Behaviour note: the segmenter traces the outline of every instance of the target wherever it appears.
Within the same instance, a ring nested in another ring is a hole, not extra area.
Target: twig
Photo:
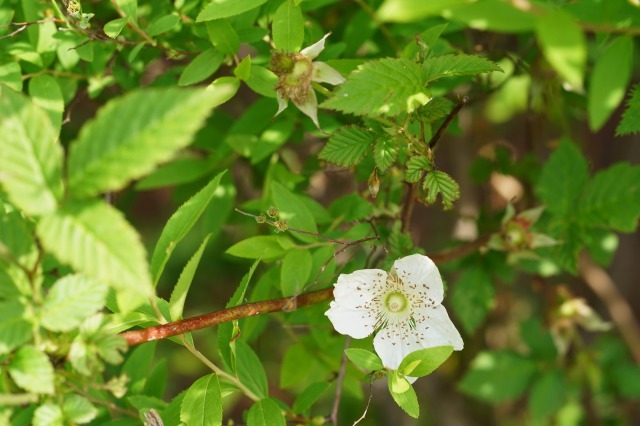
[[[293,297],[274,299],[250,303],[213,312],[190,318],[137,330],[128,331],[121,334],[129,346],[137,345],[145,342],[163,339],[243,318],[274,312],[288,312],[303,307],[324,302],[333,297],[333,287]],[[436,264],[444,263],[466,255],[482,247],[488,240],[489,236],[485,236],[471,243],[443,252],[429,255]]]
[[[331,415],[330,417],[332,421],[334,426],[338,426],[338,414],[341,397],[342,389],[346,371],[347,356],[345,351],[343,351],[340,368],[336,382],[337,382],[337,387],[332,409]],[[351,339],[348,335],[345,341],[344,350],[348,349]]]
[[[407,187],[405,200],[402,211],[401,218],[401,232],[406,233],[409,229],[410,224],[416,197],[417,188],[416,184],[412,183],[407,183]]]
[[[129,17],[127,24],[147,42],[153,46],[157,43],[150,37],[135,23],[134,18],[136,17]],[[114,7],[120,16],[123,18],[128,17],[124,11],[120,6],[116,0],[109,0]]]
[[[439,140],[446,129],[450,125],[454,118],[459,112],[463,106],[469,102],[469,97],[465,96],[462,96],[456,105],[446,118],[444,121],[430,140],[427,146],[432,150],[434,150]]]
[[[368,409],[372,400],[373,395],[373,391],[372,387],[373,383],[373,378],[371,375],[369,385],[369,394],[366,406],[364,411],[360,418],[356,420],[353,424],[353,426],[357,425],[359,423],[365,418],[368,411]]]
[[[640,365],[640,325],[634,315],[627,300],[621,295],[615,283],[606,271],[594,263],[586,253],[583,253],[580,258],[578,267],[579,273],[586,283],[605,305],[613,321],[618,328],[622,337],[629,348],[636,363]]]
[[[0,28],[4,28],[12,26],[18,26],[19,28],[10,33],[0,37],[0,39],[10,38],[25,30],[27,28],[32,25],[48,23],[64,23],[65,21],[57,19],[45,19],[36,21],[28,22],[21,22],[17,23],[13,22],[5,25],[0,26]]]

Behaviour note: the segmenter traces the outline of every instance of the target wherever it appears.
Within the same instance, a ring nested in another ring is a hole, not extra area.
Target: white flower
[[[275,88],[279,107],[276,116],[287,108],[290,99],[299,110],[312,119],[315,125],[319,128],[317,109],[318,104],[315,92],[311,87],[312,82],[326,83],[334,85],[340,84],[346,81],[338,71],[323,62],[312,62],[324,49],[325,39],[332,33],[328,33],[321,40],[297,53],[274,52],[272,56],[271,67],[279,80]]]
[[[450,319],[445,308],[441,304],[444,292],[443,283],[437,267],[430,258],[417,254],[395,260],[393,268],[390,273],[377,269],[360,270],[349,274],[340,275],[334,289],[334,298],[326,314],[338,332],[356,338],[365,338],[377,330],[374,340],[374,347],[387,369],[396,370],[405,356],[417,350],[438,346],[452,346],[456,350],[461,350],[463,346],[462,338]],[[416,378],[407,378],[412,382]]]

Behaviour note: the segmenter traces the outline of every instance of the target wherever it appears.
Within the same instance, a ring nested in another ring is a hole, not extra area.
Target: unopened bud
[[[278,217],[279,211],[276,207],[272,206],[267,210],[267,215],[272,218]]]
[[[265,223],[267,219],[266,218],[265,214],[261,213],[260,215],[256,216],[256,218],[255,218],[257,223]]]
[[[380,180],[379,180],[377,172],[377,168],[374,168],[374,169],[368,180],[368,188],[370,193],[373,198],[377,198],[376,197],[379,191],[380,185]]]

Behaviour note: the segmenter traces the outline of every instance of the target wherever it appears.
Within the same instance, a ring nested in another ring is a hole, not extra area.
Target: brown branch
[[[333,297],[333,288],[328,288],[317,291],[297,296],[274,299],[250,303],[205,314],[199,316],[142,329],[129,331],[121,333],[129,346],[179,335],[239,319],[268,313],[281,312],[289,312],[302,307],[325,302]],[[471,243],[443,252],[430,255],[431,259],[437,264],[444,263],[466,255],[482,247],[488,240],[489,236],[485,236]]]
[[[346,372],[346,366],[347,360],[346,351],[350,344],[351,338],[347,336],[345,343],[345,350],[342,355],[341,363],[337,379],[337,386],[336,393],[333,404],[330,418],[334,426],[338,426],[338,415],[341,398],[343,384]]]
[[[436,132],[430,140],[428,144],[429,149],[434,150],[439,140],[447,128],[465,104],[469,103],[469,99],[467,96],[463,96],[459,101],[443,122]]]
[[[415,204],[417,189],[417,185],[414,183],[407,183],[406,196],[401,215],[401,232],[406,233],[409,229],[412,215]]]
[[[634,315],[628,302],[620,293],[615,283],[606,271],[594,263],[586,253],[583,253],[580,258],[578,267],[579,273],[585,282],[604,304],[608,310],[609,314],[619,330],[622,337],[629,348],[636,363],[640,365],[640,325]]]

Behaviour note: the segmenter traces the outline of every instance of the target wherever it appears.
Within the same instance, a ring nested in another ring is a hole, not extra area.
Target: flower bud
[[[379,180],[377,172],[377,168],[374,168],[374,169],[368,180],[368,188],[370,193],[373,198],[377,198],[376,197],[379,191],[380,185],[380,180]]]

